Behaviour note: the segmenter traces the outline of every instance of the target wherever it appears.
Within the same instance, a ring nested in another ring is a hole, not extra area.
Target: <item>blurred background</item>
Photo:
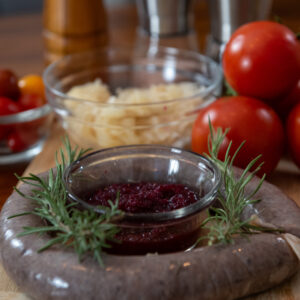
[[[0,0],[0,16],[7,15],[12,15],[28,13],[37,13],[42,11],[43,4],[43,0]],[[273,13],[280,16],[284,17],[288,14],[289,16],[300,17],[300,12],[292,8],[298,5],[297,4],[300,0],[274,0],[273,7]],[[103,0],[106,6],[111,6],[118,5],[122,4],[135,3],[135,0]],[[203,0],[198,0],[195,2],[206,2]]]
[[[42,12],[43,0],[0,0],[0,16],[7,15],[21,14],[25,13]],[[109,6],[114,5],[130,3],[132,3],[136,0],[104,0],[105,4]]]
[[[20,76],[27,72],[32,72],[41,73],[42,69],[43,45],[42,34],[43,26],[42,13],[44,0],[0,0],[0,39],[1,43],[0,50],[0,64],[4,67],[18,70]],[[103,0],[107,9],[107,17],[108,33],[111,45],[131,44],[135,41],[138,23],[137,12],[135,4],[136,0]],[[194,0],[195,5],[193,8],[194,26],[199,51],[204,53],[207,35],[210,33],[210,22],[208,4],[210,0]],[[300,14],[298,9],[300,0],[273,0],[273,7],[270,18],[274,20],[274,16],[280,17],[283,23],[288,26],[295,32],[300,32],[299,21]],[[22,51],[18,50],[22,44]],[[124,33],[126,37],[124,40]]]

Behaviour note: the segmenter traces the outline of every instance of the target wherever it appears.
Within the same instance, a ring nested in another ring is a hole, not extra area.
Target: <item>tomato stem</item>
[[[274,20],[276,23],[283,24],[282,18],[278,15],[274,15]]]

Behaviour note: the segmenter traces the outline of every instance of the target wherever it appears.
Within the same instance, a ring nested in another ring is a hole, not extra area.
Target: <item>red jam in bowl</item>
[[[197,201],[198,197],[195,192],[191,190],[187,187],[181,184],[157,183],[127,183],[123,184],[114,184],[101,188],[89,199],[88,203],[94,205],[109,206],[108,200],[114,201],[117,197],[118,192],[119,194],[119,209],[125,212],[132,213],[146,213],[165,212],[181,208],[189,205]]]
[[[107,252],[117,254],[130,254],[165,253],[185,250],[194,245],[199,236],[202,219],[197,213],[193,215],[182,218],[160,222],[153,221],[149,222],[138,221],[132,222],[121,222],[119,225],[120,230],[116,237],[119,243],[110,243],[112,247],[107,250]],[[200,196],[188,187],[181,184],[165,183],[156,183],[146,182],[144,183],[130,183],[112,184],[99,189],[91,195],[87,201],[88,204],[95,205],[109,206],[108,200],[114,201],[119,196],[119,209],[126,213],[137,214],[169,212],[192,204],[199,200]]]

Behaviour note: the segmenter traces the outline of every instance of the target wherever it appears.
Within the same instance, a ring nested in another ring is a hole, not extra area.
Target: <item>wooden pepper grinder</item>
[[[100,48],[108,44],[107,21],[106,12],[102,0],[44,0],[43,21],[44,27],[43,34],[43,38],[45,50],[45,62],[48,64],[68,54],[83,52]]]

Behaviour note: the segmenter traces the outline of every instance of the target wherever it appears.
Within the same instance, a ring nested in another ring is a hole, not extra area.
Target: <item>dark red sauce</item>
[[[132,227],[130,222],[125,224],[121,223],[119,232],[115,237],[121,243],[111,243],[111,247],[106,251],[110,253],[121,254],[142,254],[158,252],[163,253],[185,250],[194,244],[199,235],[200,225],[200,221],[194,216],[190,216],[182,219],[167,221],[160,223],[142,223],[136,224]],[[92,205],[96,205],[109,206],[108,200],[114,202],[119,192],[119,209],[128,213],[150,213],[167,212],[187,206],[194,203],[199,199],[197,194],[189,188],[181,184],[157,183],[145,182],[147,183],[125,183],[108,185],[99,189],[90,196],[87,202]]]
[[[89,200],[89,204],[96,205],[109,206],[109,200],[114,201],[117,197],[117,193],[119,193],[119,209],[125,212],[132,213],[148,213],[167,212],[184,207],[196,202],[199,199],[196,193],[187,187],[181,184],[157,183],[150,183],[125,183],[109,185],[99,189]]]
[[[116,254],[137,255],[141,255],[149,253],[170,253],[172,252],[183,251],[193,246],[199,237],[200,233],[200,226],[189,229],[187,224],[180,224],[177,229],[173,228],[170,229],[167,225],[164,227],[148,229],[143,229],[142,227],[135,232],[131,232],[123,229],[115,236],[121,243],[111,243],[112,247],[107,250],[108,253]]]

